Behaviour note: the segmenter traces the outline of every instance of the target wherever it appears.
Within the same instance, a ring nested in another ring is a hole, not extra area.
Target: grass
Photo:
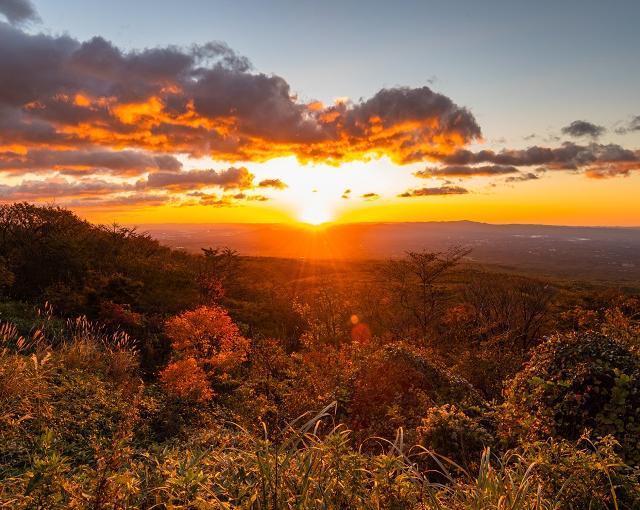
[[[278,431],[270,431],[263,425],[262,434],[255,434],[233,423],[213,418],[185,434],[158,441],[151,432],[154,412],[164,409],[163,401],[154,400],[159,390],[138,380],[134,347],[125,335],[110,335],[83,319],[66,323],[64,336],[53,345],[47,339],[46,327],[37,327],[28,338],[4,323],[0,328],[0,508],[23,509],[176,509],[329,510],[348,509],[371,510],[394,509],[451,510],[559,510],[567,508],[631,508],[629,493],[637,489],[637,481],[606,444],[585,441],[582,450],[568,443],[546,443],[497,454],[486,448],[471,471],[424,447],[406,445],[404,431],[399,429],[394,440],[371,438],[379,448],[361,447],[346,426],[336,423],[336,402],[328,405],[315,415],[302,415]]]

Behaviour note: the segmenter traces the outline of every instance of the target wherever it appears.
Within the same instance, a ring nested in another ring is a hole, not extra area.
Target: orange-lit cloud
[[[288,188],[288,185],[280,179],[264,179],[259,182],[257,186],[264,188],[272,188],[282,190]]]
[[[551,148],[547,147],[533,146],[523,150],[503,150],[499,152],[488,150],[483,150],[476,152],[462,149],[441,158],[442,162],[448,165],[473,165],[487,163],[517,167],[529,167],[534,166],[546,170],[582,171],[588,176],[609,177],[628,174],[633,171],[640,170],[640,151],[627,149],[615,144],[606,144],[592,143],[585,145],[580,145],[565,141],[560,147]],[[468,166],[470,174],[475,169],[482,169],[483,167]]]
[[[338,101],[328,107],[316,101],[305,103],[298,100],[283,77],[252,72],[248,62],[220,43],[211,43],[184,50],[174,47],[125,52],[98,36],[84,43],[66,36],[32,35],[3,23],[0,27],[0,43],[6,56],[0,63],[0,107],[3,144],[23,146],[28,150],[47,148],[63,149],[102,146],[111,149],[133,149],[166,153],[176,152],[231,161],[262,161],[291,154],[301,161],[338,163],[387,156],[397,164],[425,160],[435,154],[448,154],[481,136],[480,129],[471,113],[428,87],[383,89],[365,102]]]
[[[397,196],[402,198],[449,195],[458,195],[467,194],[468,190],[462,187],[456,186],[447,186],[433,187],[426,187],[409,190]]]

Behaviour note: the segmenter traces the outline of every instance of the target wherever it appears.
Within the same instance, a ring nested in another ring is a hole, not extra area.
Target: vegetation
[[[445,253],[417,252],[400,261],[339,264],[244,258],[225,248],[207,248],[198,256],[172,251],[130,228],[90,226],[63,209],[17,204],[0,208],[0,508],[181,509],[227,508],[276,509],[619,509],[640,507],[639,401],[640,389],[640,297],[612,290],[481,271],[464,263],[465,249],[453,248]]]

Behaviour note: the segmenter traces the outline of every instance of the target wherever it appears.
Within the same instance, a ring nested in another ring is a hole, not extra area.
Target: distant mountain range
[[[556,276],[640,285],[640,228],[578,227],[509,224],[498,225],[464,221],[451,222],[376,223],[338,224],[318,227],[278,224],[168,224],[138,225],[139,230],[147,232],[168,246],[196,252],[205,247],[228,246],[243,255],[295,258],[341,259],[376,259],[402,256],[405,251],[425,249],[439,251],[453,245],[463,245],[472,248],[469,261]]]

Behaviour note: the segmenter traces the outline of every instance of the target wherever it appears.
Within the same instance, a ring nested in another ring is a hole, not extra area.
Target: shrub
[[[223,308],[216,306],[203,306],[193,310],[185,312],[168,320],[165,326],[165,331],[171,342],[172,348],[177,355],[184,357],[191,357],[200,361],[210,370],[214,370],[220,375],[232,370],[245,361],[249,350],[249,341],[241,335],[237,327]]]
[[[638,473],[627,467],[615,450],[617,445],[611,437],[607,437],[593,442],[584,437],[575,442],[554,439],[522,445],[523,455],[529,463],[535,464],[535,476],[545,496],[556,503],[557,507],[571,510],[621,508],[638,508],[640,504],[640,481]]]
[[[433,451],[452,460],[462,466],[469,466],[474,462],[478,461],[485,447],[490,446],[492,442],[492,437],[486,429],[480,424],[479,420],[471,418],[454,405],[447,404],[428,409],[426,417],[422,419],[422,425],[416,429],[419,444],[428,450]]]
[[[211,388],[206,374],[194,358],[186,358],[186,359],[175,361],[169,364],[160,374],[160,380],[166,391],[171,395],[186,400],[197,402],[204,402],[210,400],[214,394]]]
[[[529,438],[553,436],[574,440],[578,439],[585,429],[592,429],[595,437],[613,436],[620,443],[625,459],[629,462],[640,463],[640,359],[624,345],[613,339],[595,333],[586,333],[554,337],[538,347],[527,365],[513,380],[507,391],[507,400],[504,406],[502,431],[505,436]]]
[[[227,382],[233,371],[246,361],[249,350],[249,341],[241,335],[239,330],[223,308],[216,306],[204,306],[170,318],[165,325],[165,331],[170,340],[173,351],[173,361],[160,373],[160,378],[166,390],[174,396],[188,400],[199,402],[210,400],[214,394],[211,384],[221,385]]]
[[[419,419],[430,407],[453,402],[475,404],[480,403],[481,399],[475,390],[463,379],[455,376],[428,351],[402,343],[394,343],[386,346],[371,355],[361,363],[360,369],[355,376],[354,390],[351,405],[354,428],[367,430],[369,434],[382,434],[388,437],[393,436],[396,428],[402,426],[411,429],[419,425]]]

